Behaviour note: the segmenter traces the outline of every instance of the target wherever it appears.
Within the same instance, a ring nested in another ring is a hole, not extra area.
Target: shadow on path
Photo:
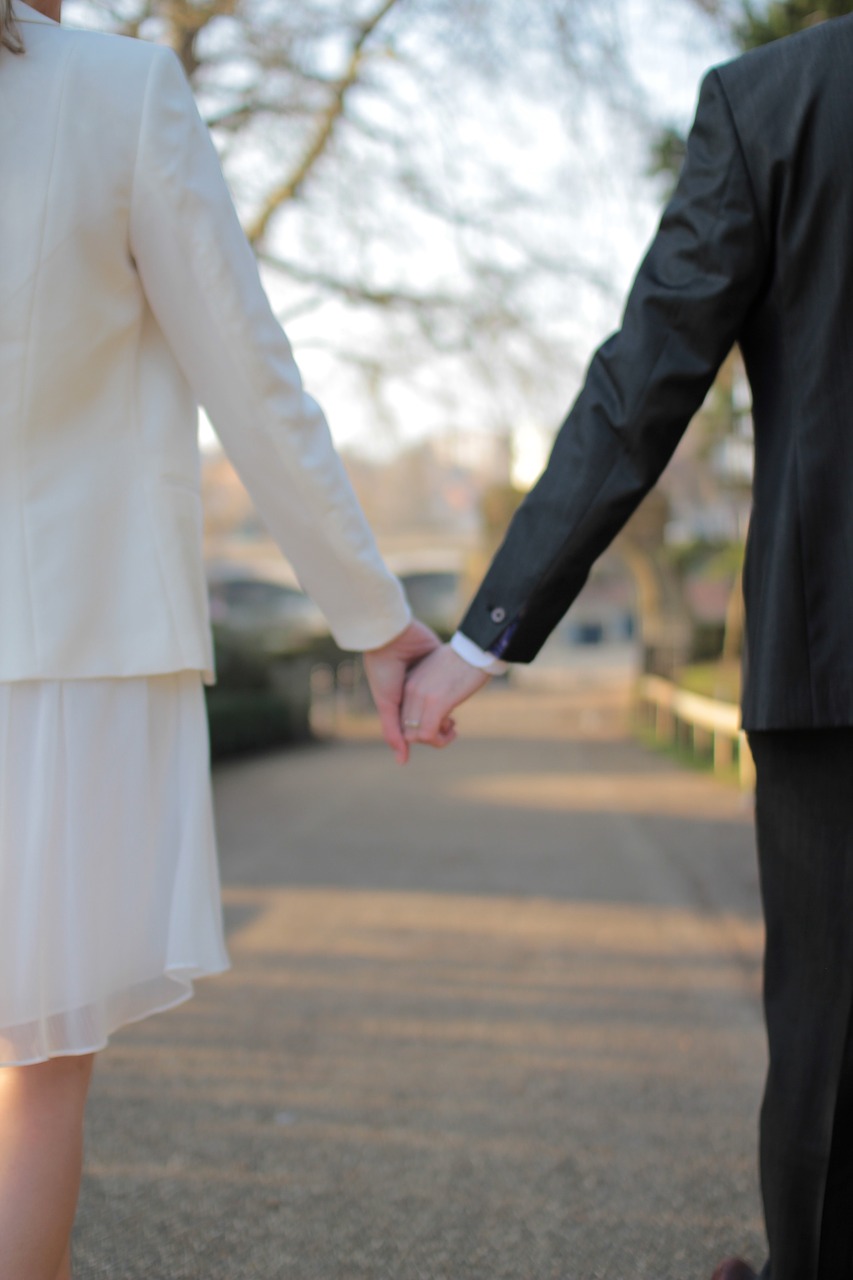
[[[396,769],[367,720],[348,723],[344,741],[217,769],[216,792],[232,973],[201,986],[189,1006],[123,1031],[103,1058],[97,1077],[77,1251],[80,1280],[240,1280],[466,1280],[678,1280],[707,1277],[718,1255],[737,1249],[761,1258],[753,1134],[764,1052],[758,1008],[759,924],[749,808],[737,792],[673,766],[628,740],[624,688],[495,691],[462,712],[463,742],[447,753],[423,753],[407,770]]]

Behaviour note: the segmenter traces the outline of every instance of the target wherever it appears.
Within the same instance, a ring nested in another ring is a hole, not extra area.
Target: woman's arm
[[[130,224],[131,248],[148,301],[199,402],[203,405],[273,537],[294,566],[301,583],[323,611],[338,643],[350,650],[380,648],[406,628],[412,616],[398,580],[386,569],[332,442],[327,423],[318,405],[306,394],[288,342],[268,303],[253,255],[240,226],[210,135],[200,118],[180,64],[170,50],[157,49],[152,59],[135,168]]]

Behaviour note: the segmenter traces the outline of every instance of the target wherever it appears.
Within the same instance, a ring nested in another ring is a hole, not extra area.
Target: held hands
[[[407,673],[417,663],[440,646],[440,642],[430,628],[414,619],[404,631],[383,647],[366,651],[363,656],[365,672],[380,719],[384,738],[393,751],[398,763],[405,764],[409,757],[409,746],[401,726],[401,710]]]
[[[380,719],[383,735],[399,763],[404,764],[409,760],[410,744],[421,743],[438,748],[449,746],[456,738],[455,724],[450,714],[455,707],[470,697],[491,679],[488,673],[469,664],[448,645],[442,646],[430,628],[414,620],[401,634],[384,646],[364,653],[365,672]]]
[[[449,644],[435,648],[414,667],[405,684],[401,713],[402,728],[407,744],[420,743],[440,748],[450,745],[456,738],[455,724],[450,715],[454,708],[469,698],[490,680],[489,673],[466,662]]]

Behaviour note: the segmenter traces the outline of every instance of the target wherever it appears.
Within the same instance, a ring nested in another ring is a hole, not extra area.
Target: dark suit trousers
[[[769,1259],[762,1280],[853,1280],[853,868],[853,729],[817,729],[750,733],[749,738],[757,768],[756,819],[761,890],[767,931],[764,979],[764,1002],[769,1048],[769,1066],[760,1124],[761,1183],[769,1245]]]

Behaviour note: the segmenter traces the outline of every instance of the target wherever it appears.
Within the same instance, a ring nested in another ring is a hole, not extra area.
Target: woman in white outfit
[[[405,760],[398,710],[405,670],[436,643],[430,631],[413,622],[400,585],[383,565],[332,445],[322,412],[304,392],[286,340],[271,312],[207,134],[173,53],[135,40],[62,28],[58,0],[40,0],[39,7],[0,1],[0,820],[0,1280],[70,1280],[70,1234],[79,1189],[83,1111],[93,1059],[116,1027],[187,999],[194,978],[226,968],[212,822],[203,681],[213,674],[202,552],[196,405],[203,403],[267,524],[345,648],[368,652],[366,661],[388,741]]]

